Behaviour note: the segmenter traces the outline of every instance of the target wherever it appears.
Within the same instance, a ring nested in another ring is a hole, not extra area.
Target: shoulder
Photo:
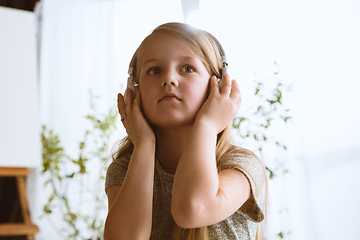
[[[130,160],[131,156],[131,153],[126,153],[122,156],[120,156],[113,160],[109,166],[106,173],[105,186],[105,191],[107,190],[109,186],[116,185],[120,185],[123,183]]]
[[[219,159],[218,164],[218,170],[220,171],[224,169],[231,168],[235,168],[241,171],[245,171],[247,173],[256,177],[260,179],[258,180],[263,180],[264,174],[265,174],[264,167],[260,159],[253,153],[249,150],[239,147],[233,146]]]
[[[129,164],[131,156],[131,153],[125,153],[125,154],[114,159],[113,160],[110,164],[107,170],[107,174],[112,173],[114,171],[118,171],[119,169],[120,168],[127,167]]]

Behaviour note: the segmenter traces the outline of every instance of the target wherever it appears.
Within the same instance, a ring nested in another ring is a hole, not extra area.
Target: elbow
[[[106,240],[108,240],[109,239],[106,233],[106,232],[105,228],[103,234],[103,239]]]
[[[105,229],[104,232],[103,236],[104,240],[140,240],[149,239],[150,237],[144,234],[138,233],[140,234],[131,234],[124,232],[121,233],[111,232],[110,231]]]
[[[203,203],[198,201],[180,201],[172,200],[171,207],[171,213],[173,217],[175,222],[179,227],[184,228],[196,228],[200,227],[205,226],[203,221],[201,220],[204,218],[205,212],[205,207]]]
[[[109,232],[106,225],[105,224],[103,235],[103,239],[106,240],[111,240],[111,238],[112,237],[108,236],[112,234],[109,234]]]
[[[123,227],[119,224],[114,225],[112,224],[107,224],[105,223],[103,236],[104,240],[140,240],[149,239],[150,237],[148,233],[147,235],[147,232],[139,230],[135,231],[132,229],[127,227]]]
[[[103,236],[104,240],[114,240],[119,238],[115,237],[116,236],[122,236],[118,233],[114,232],[114,231],[111,226],[108,225],[110,224],[105,223]]]

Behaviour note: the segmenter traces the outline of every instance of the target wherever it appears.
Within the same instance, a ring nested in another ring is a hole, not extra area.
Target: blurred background
[[[84,132],[94,127],[90,115],[106,116],[115,106],[117,93],[125,90],[128,64],[134,52],[143,39],[160,24],[172,21],[184,22],[211,32],[223,44],[230,67],[229,74],[240,83],[243,101],[239,116],[249,116],[253,106],[259,104],[254,92],[256,85],[254,80],[272,88],[279,82],[291,87],[282,91],[282,105],[291,117],[288,122],[275,121],[266,132],[267,136],[286,145],[286,149],[266,145],[261,155],[265,165],[272,169],[276,175],[269,180],[270,198],[269,239],[310,240],[360,239],[360,190],[357,177],[360,171],[360,102],[359,98],[360,80],[360,2],[355,0],[250,1],[220,0],[74,0],[8,1],[0,0],[0,76],[1,136],[0,167],[28,167],[31,171],[27,185],[32,220],[41,230],[35,237],[40,240],[72,239],[66,233],[70,222],[77,223],[74,219],[64,219],[61,208],[51,198],[54,188],[44,185],[51,177],[41,172],[45,169],[42,159],[45,141],[39,138],[43,124],[59,136],[61,145],[71,159],[79,159],[79,143],[84,142]],[[98,178],[108,161],[97,163],[89,161],[85,185],[103,202],[96,218],[102,220],[106,217],[106,204],[103,181]],[[77,187],[67,195],[76,195],[75,203],[67,203],[85,212],[93,208],[87,194],[77,196],[81,189]],[[107,139],[108,145],[105,151],[109,156],[111,146],[125,134],[116,113],[112,113],[117,127]],[[79,227],[86,237],[74,234],[73,239],[96,239],[89,228],[79,222]],[[240,140],[241,144],[256,152],[259,142]],[[68,165],[64,172],[76,167]],[[51,213],[43,214],[53,205]]]

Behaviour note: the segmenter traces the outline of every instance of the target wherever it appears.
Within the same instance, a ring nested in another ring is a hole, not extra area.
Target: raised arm
[[[152,218],[153,182],[154,177],[155,151],[155,137],[151,129],[142,115],[140,109],[140,94],[137,94],[133,104],[130,102],[131,97],[126,97],[126,108],[124,104],[123,96],[119,93],[118,100],[118,104],[120,115],[124,117],[123,122],[129,136],[134,144],[134,148],[123,184],[121,185],[110,186],[107,191],[109,205],[109,209],[104,231],[104,238],[107,240],[113,240],[117,239],[126,240],[142,240],[150,238]],[[132,94],[130,91],[128,94]]]
[[[225,74],[224,79],[224,85],[220,94],[215,78],[211,80],[211,92],[209,97],[197,114],[193,127],[184,150],[177,167],[173,185],[171,211],[176,222],[180,227],[187,228],[194,228],[211,225],[221,221],[225,219],[235,212],[250,196],[250,186],[246,177],[239,171],[232,169],[227,169],[218,173],[216,163],[215,154],[217,134],[225,128],[235,116],[240,106],[240,93],[238,85],[235,81],[231,82],[229,76]]]

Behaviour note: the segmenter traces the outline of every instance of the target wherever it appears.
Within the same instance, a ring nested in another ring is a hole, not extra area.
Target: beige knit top
[[[257,222],[262,222],[264,215],[258,204],[260,192],[264,186],[264,174],[262,166],[256,158],[242,153],[227,155],[220,163],[220,171],[227,168],[234,168],[244,173],[250,182],[252,195],[246,203],[228,218],[218,223],[208,226],[209,236],[213,239],[223,240],[228,239],[234,240],[239,239],[243,240],[247,239],[251,240],[255,239]],[[163,170],[158,160],[155,163],[154,187],[153,194],[153,218],[152,225],[151,240],[171,240],[173,235],[173,231],[175,223],[170,211],[171,201],[171,193],[174,175],[168,173]],[[130,154],[126,154],[125,156],[115,160],[110,165],[106,173],[105,191],[110,185],[122,184],[124,180],[130,159]],[[255,210],[247,211],[244,205],[250,205],[255,206]]]

